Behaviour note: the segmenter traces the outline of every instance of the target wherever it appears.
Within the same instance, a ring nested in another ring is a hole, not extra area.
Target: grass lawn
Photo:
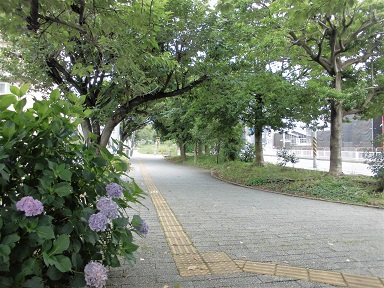
[[[258,167],[254,166],[250,163],[240,162],[222,162],[216,165],[216,160],[214,156],[200,156],[195,164],[193,157],[188,157],[187,162],[182,162],[180,157],[168,157],[169,160],[176,162],[200,167],[210,169],[214,175],[222,179],[244,185],[266,190],[301,196],[309,197],[338,202],[343,202],[352,204],[371,205],[384,208],[384,192],[378,192],[378,185],[374,177],[354,175],[346,175],[339,177],[333,177],[324,172],[287,167],[283,167],[276,165],[267,163],[265,167]]]

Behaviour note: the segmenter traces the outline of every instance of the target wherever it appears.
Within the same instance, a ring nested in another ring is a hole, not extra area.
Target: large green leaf
[[[10,94],[6,94],[4,95],[0,95],[0,111],[2,111],[6,109],[11,105],[15,103],[16,103],[17,100],[15,95]]]
[[[11,235],[7,235],[2,239],[1,243],[4,244],[8,245],[12,250],[15,246],[15,242],[19,241],[20,237],[18,234],[9,234]]]
[[[62,272],[58,270],[55,266],[50,266],[47,271],[46,274],[51,280],[58,280],[62,278],[63,274]]]
[[[61,170],[59,173],[59,177],[63,180],[67,181],[71,181],[72,173],[69,169],[63,169],[65,170]]]
[[[65,234],[61,234],[56,240],[54,240],[52,249],[51,250],[49,253],[51,255],[61,254],[64,251],[68,249],[70,242],[69,235]]]
[[[22,267],[23,274],[26,276],[29,275],[37,275],[41,273],[41,265],[40,260],[30,257],[23,262]]]
[[[62,255],[57,255],[56,257],[57,261],[54,264],[54,265],[58,270],[62,272],[66,272],[71,271],[71,262],[69,257]]]
[[[52,226],[39,226],[38,228],[37,226],[36,232],[38,235],[42,240],[46,240],[55,238],[54,231]]]
[[[72,193],[73,191],[73,189],[69,182],[62,182],[55,184],[54,187],[53,186],[55,192],[58,196],[63,197],[68,195]]]
[[[20,91],[20,95],[18,96],[24,96],[27,92],[31,85],[30,83],[26,83],[22,85],[21,84]]]
[[[44,288],[44,283],[42,278],[36,276],[32,278],[25,281],[22,287],[31,288]]]

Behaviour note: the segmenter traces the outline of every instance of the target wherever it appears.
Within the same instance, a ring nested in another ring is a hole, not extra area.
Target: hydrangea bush
[[[132,179],[126,182],[121,181],[128,166],[120,157],[115,157],[107,149],[85,144],[77,129],[83,118],[89,116],[90,111],[84,111],[82,104],[84,100],[73,95],[68,95],[69,100],[62,100],[59,91],[54,90],[46,100],[34,101],[33,108],[25,109],[27,85],[23,85],[20,89],[11,87],[12,94],[0,96],[0,281],[0,287],[31,287],[35,288],[52,287],[102,287],[106,284],[108,268],[119,266],[121,255],[130,262],[134,262],[133,252],[139,247],[133,243],[133,234],[143,236],[148,230],[146,223],[137,215],[129,215],[131,204],[139,201],[142,196],[142,192]]]

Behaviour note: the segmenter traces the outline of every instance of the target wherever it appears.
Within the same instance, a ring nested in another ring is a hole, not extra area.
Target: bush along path
[[[47,100],[35,101],[32,108],[25,109],[28,85],[24,85],[19,89],[12,86],[10,94],[0,96],[0,281],[0,287],[31,287],[35,288],[52,287],[103,287],[107,280],[109,267],[116,267],[120,265],[119,257],[123,257],[130,262],[134,262],[133,252],[139,247],[134,244],[134,235],[143,236],[148,232],[148,227],[139,215],[130,215],[130,203],[138,202],[142,196],[142,192],[133,180],[121,181],[127,168],[127,163],[120,158],[113,155],[106,149],[84,144],[83,140],[77,129],[83,118],[88,116],[91,111],[83,111],[84,96],[79,99],[74,95],[68,96],[71,101],[63,101],[58,90],[53,91]]]

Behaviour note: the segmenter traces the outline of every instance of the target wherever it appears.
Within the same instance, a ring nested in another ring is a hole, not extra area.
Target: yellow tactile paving
[[[276,276],[284,276],[294,278],[296,279],[309,280],[309,276],[308,271],[306,268],[297,267],[283,266],[277,265],[275,273]]]
[[[310,268],[309,273],[309,280],[315,282],[323,283],[328,284],[340,286],[347,286],[341,273],[337,272],[326,271],[318,270],[311,270]]]
[[[245,265],[244,263],[243,271],[246,272],[260,274],[273,275],[275,274],[276,266],[278,265],[274,264],[257,262],[246,261]]]
[[[150,196],[155,208],[176,265],[178,269],[180,276],[184,277],[189,276],[200,276],[214,274],[229,274],[246,272],[250,273],[270,275],[285,277],[333,285],[341,287],[366,288],[384,288],[384,280],[377,277],[370,277],[330,271],[317,270],[298,267],[286,266],[270,263],[257,262],[242,260],[233,260],[224,252],[210,252],[200,253],[194,246],[192,242],[166,201],[150,177],[141,161],[139,161],[142,174]]]
[[[347,274],[343,274],[345,280],[348,285],[348,287],[358,287],[375,288],[379,288],[383,287],[383,285],[380,280],[380,279],[377,278],[360,276]]]

